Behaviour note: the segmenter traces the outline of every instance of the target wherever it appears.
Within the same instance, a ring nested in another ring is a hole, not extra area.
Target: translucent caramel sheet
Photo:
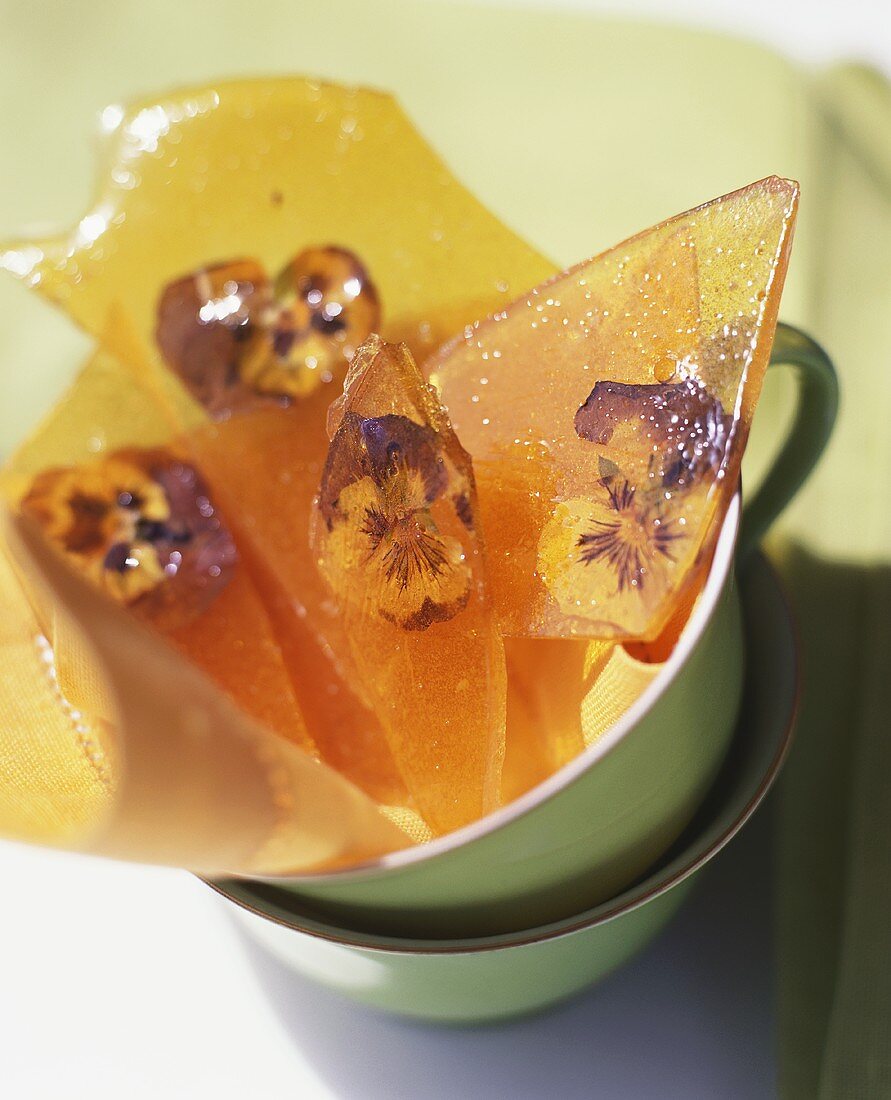
[[[329,427],[331,444],[319,487],[313,519],[312,542],[319,569],[336,604],[353,664],[380,717],[397,764],[423,815],[438,832],[473,821],[498,805],[504,748],[506,683],[504,654],[496,616],[486,586],[485,561],[471,461],[453,433],[435,392],[426,384],[406,347],[370,338],[351,361],[342,399],[332,406]]]
[[[165,514],[152,493],[179,499],[182,476],[173,490],[163,479],[170,470],[192,471],[189,454],[170,438],[168,421],[154,399],[106,349],[92,358],[74,388],[2,473],[4,495],[23,512],[7,531],[12,563],[0,569],[4,651],[3,736],[4,781],[0,789],[0,827],[8,835],[134,859],[171,863],[211,872],[272,873],[341,865],[402,846],[409,840],[366,795],[319,761],[294,693],[292,676],[251,575],[227,531],[221,557],[219,530],[193,526],[218,518],[207,497],[200,497],[203,514],[176,509]],[[178,569],[159,582],[147,561],[121,574],[113,552],[125,536],[129,553],[178,554]],[[167,586],[176,593],[172,602],[155,598]]]
[[[535,288],[443,349],[427,364],[463,444],[474,457],[495,593],[506,634],[648,640],[657,637],[701,574],[704,541],[719,522],[737,484],[740,461],[771,348],[797,206],[796,184],[772,177],[668,221]]]
[[[119,608],[100,598],[53,555],[43,539],[22,528],[9,538],[17,564],[33,586],[46,585],[56,612],[66,620],[70,637],[82,638],[84,658],[99,665],[114,710],[110,719],[86,715],[66,704],[52,675],[48,652],[41,647],[37,664],[25,649],[35,645],[35,624],[7,572],[3,572],[4,635],[14,636],[13,648],[4,650],[4,671],[16,669],[14,689],[4,694],[3,748],[5,765],[0,820],[7,835],[123,858],[180,865],[210,873],[271,874],[337,866],[406,845],[407,839],[355,788],[293,746],[244,719],[207,680]]]
[[[383,338],[405,341],[419,360],[469,323],[552,273],[553,266],[500,223],[457,182],[388,94],[302,79],[219,82],[103,113],[105,136],[96,201],[74,230],[57,238],[6,246],[2,262],[10,271],[58,304],[94,336],[104,331],[110,306],[124,301],[146,352],[154,356],[158,305],[163,290],[193,274],[233,260],[245,264],[288,299],[288,267],[298,256],[310,271],[314,247],[340,246],[356,256],[377,290]],[[322,382],[320,369],[308,370],[336,396],[343,376]]]
[[[506,749],[502,785],[504,801],[509,802],[548,777],[578,754],[584,746],[581,704],[589,677],[586,659],[587,642],[575,639],[508,638],[504,640],[508,681]]]

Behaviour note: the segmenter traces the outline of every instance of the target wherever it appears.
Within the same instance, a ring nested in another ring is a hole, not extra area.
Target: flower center
[[[448,560],[446,549],[428,515],[421,512],[413,512],[389,518],[375,508],[368,508],[363,530],[368,536],[371,545],[369,560],[380,552],[382,556],[381,565],[386,579],[404,591],[412,582],[439,576],[447,566]]]

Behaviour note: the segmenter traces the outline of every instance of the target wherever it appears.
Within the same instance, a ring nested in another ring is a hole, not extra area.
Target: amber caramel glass
[[[797,207],[798,185],[774,176],[665,222],[533,289],[443,349],[429,365],[463,443],[474,457],[495,593],[506,633],[648,640],[659,635],[696,576],[704,545],[735,489],[750,422],[769,358]]]

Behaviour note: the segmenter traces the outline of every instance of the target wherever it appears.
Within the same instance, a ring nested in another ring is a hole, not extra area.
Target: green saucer
[[[691,889],[696,874],[744,825],[774,783],[789,746],[798,700],[797,644],[791,616],[776,576],[763,557],[755,557],[742,581],[747,661],[744,702],[728,759],[693,824],[658,867],[616,898],[569,919],[506,935],[464,939],[414,940],[381,935],[322,922],[295,905],[294,895],[266,883],[231,881],[212,887],[235,904],[250,935],[292,969],[362,1002],[390,1012],[447,1024],[494,1021],[543,1009],[597,981],[641,949],[672,916]]]

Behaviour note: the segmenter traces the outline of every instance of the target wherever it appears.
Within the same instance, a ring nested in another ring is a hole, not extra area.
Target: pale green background
[[[799,742],[787,773],[780,849],[784,906],[779,929],[786,996],[787,1079],[801,1097],[837,1098],[889,1069],[876,1052],[887,1049],[891,968],[886,950],[889,876],[887,787],[891,584],[888,571],[853,569],[851,563],[886,561],[891,550],[887,479],[891,463],[889,156],[891,129],[887,91],[854,74],[810,75],[757,48],[622,24],[404,3],[202,2],[191,0],[0,1],[0,235],[82,215],[91,191],[89,137],[101,106],[178,83],[241,73],[308,71],[391,87],[459,174],[489,205],[559,260],[571,261],[664,216],[771,171],[796,175],[803,183],[802,219],[782,314],[807,327],[838,356],[846,396],[840,427],[826,461],[785,528],[800,538],[787,575],[797,589],[811,674]],[[612,986],[614,1000],[499,1038],[431,1041],[384,1031],[323,1001],[332,1025],[319,1024],[317,1001],[280,997],[286,1013],[312,1035],[318,1061],[273,1039],[280,1025],[206,901],[172,872],[127,868],[1,846],[5,887],[32,901],[0,914],[0,1027],[7,1039],[2,1080],[17,1095],[121,1096],[191,1096],[275,1095],[299,1081],[305,1095],[340,1095],[321,1081],[386,1083],[371,1051],[397,1074],[402,1049],[415,1055],[427,1096],[446,1095],[450,1078],[511,1097],[544,1080],[561,1080],[564,1095],[587,1095],[611,1066],[614,1081],[658,1082],[665,1095],[762,1096],[768,1044],[762,1029],[770,991],[746,1006],[765,948],[739,959],[707,952],[713,923],[725,926],[728,948],[746,950],[743,915],[764,858],[743,872],[744,890],[726,886],[681,942],[682,966],[669,953],[652,956],[678,991],[659,1017],[645,1015],[657,978],[642,972]],[[6,447],[51,400],[88,343],[21,288],[0,281],[0,441]],[[891,62],[886,11],[877,3],[678,0],[644,7],[688,11],[763,33],[813,57],[857,51]],[[752,451],[763,460],[782,419],[783,390],[773,387],[758,415]],[[714,995],[705,966],[732,977],[732,998]],[[609,1028],[611,1015],[648,1021],[646,1035]],[[592,1019],[612,1038],[605,1047],[586,1031]],[[351,1034],[350,1044],[326,1039],[331,1025]],[[873,1054],[864,1072],[863,1046],[871,1040]],[[659,1059],[676,1068],[659,1076]]]

